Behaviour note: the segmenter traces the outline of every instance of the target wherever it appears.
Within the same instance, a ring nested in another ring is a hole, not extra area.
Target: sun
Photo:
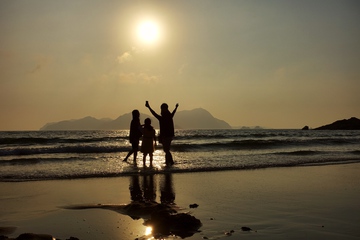
[[[145,20],[141,22],[140,22],[137,28],[137,35],[140,41],[147,44],[153,44],[158,42],[160,38],[160,27],[158,23],[156,21],[152,20]]]

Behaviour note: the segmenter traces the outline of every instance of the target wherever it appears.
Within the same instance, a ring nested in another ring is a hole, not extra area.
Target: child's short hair
[[[145,125],[151,125],[151,119],[150,118],[146,118],[144,122],[145,122]]]

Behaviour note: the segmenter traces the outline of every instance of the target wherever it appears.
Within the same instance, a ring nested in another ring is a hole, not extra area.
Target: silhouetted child
[[[146,118],[145,121],[145,123],[142,128],[143,138],[142,140],[141,151],[143,154],[143,162],[144,168],[146,165],[146,157],[149,153],[150,159],[150,167],[152,166],[153,156],[153,152],[155,151],[156,139],[156,134],[155,130],[151,125],[151,120],[150,118]]]
[[[136,164],[137,153],[139,149],[139,142],[142,135],[140,120],[140,114],[138,110],[133,110],[132,113],[132,118],[133,118],[130,125],[130,129],[129,140],[132,145],[132,149],[129,152],[123,161],[126,162],[128,158],[132,154],[134,154],[134,164]]]

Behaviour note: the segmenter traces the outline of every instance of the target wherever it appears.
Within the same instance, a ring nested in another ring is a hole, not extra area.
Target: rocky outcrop
[[[353,117],[349,119],[339,120],[333,123],[316,128],[314,129],[317,130],[360,130],[360,119]]]

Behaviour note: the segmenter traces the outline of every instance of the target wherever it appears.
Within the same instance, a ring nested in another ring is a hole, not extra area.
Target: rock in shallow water
[[[251,231],[252,229],[248,227],[241,227],[242,231]]]
[[[195,203],[194,204],[190,204],[189,207],[192,208],[197,208],[199,205]]]

